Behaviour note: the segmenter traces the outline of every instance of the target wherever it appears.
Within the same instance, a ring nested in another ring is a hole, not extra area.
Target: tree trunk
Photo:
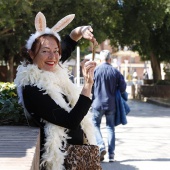
[[[157,81],[163,79],[161,77],[161,73],[160,62],[155,56],[152,52],[150,56],[152,70],[153,72],[153,79],[155,84]]]
[[[13,82],[13,69],[14,71],[13,66],[14,62],[12,61],[14,61],[14,57],[12,55],[12,58],[11,56],[7,62],[7,81],[9,82]]]

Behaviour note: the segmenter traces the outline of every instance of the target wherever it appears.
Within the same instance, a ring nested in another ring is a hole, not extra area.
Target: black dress
[[[44,142],[45,137],[44,132],[44,126],[45,124],[41,121],[40,120],[42,119],[59,126],[61,126],[71,130],[67,134],[72,138],[67,141],[70,144],[83,144],[83,132],[80,126],[81,121],[87,113],[91,105],[91,100],[87,97],[81,94],[78,100],[78,101],[73,109],[69,113],[62,108],[54,102],[54,100],[47,94],[43,95],[44,91],[41,91],[35,86],[28,85],[24,87],[23,92],[23,97],[25,106],[27,110],[30,114],[35,125],[41,128],[41,139],[40,144],[41,154],[39,155],[42,155],[43,151],[42,149],[45,141]],[[62,43],[62,56],[61,61],[64,62],[70,56],[72,51],[74,50],[77,43],[74,41],[68,36],[67,35],[65,39]],[[67,103],[67,99],[65,95],[64,97]]]

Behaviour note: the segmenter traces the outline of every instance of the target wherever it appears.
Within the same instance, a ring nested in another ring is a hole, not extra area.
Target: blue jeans
[[[101,133],[100,126],[103,115],[105,115],[106,119],[106,123],[107,137],[108,147],[108,151],[109,155],[114,155],[115,145],[115,119],[114,121],[115,117],[115,111],[102,110],[98,110],[92,109],[93,116],[93,120],[95,128],[95,134],[97,142],[98,147],[99,146],[101,152],[104,148],[105,151],[105,144]]]

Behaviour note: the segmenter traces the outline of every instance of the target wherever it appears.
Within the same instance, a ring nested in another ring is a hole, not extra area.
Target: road
[[[103,170],[170,170],[170,108],[160,106],[153,104],[138,101],[130,100],[129,99],[128,103],[131,109],[131,111],[127,117],[128,123],[127,125],[120,125],[116,127],[116,143],[115,158],[115,162],[109,163],[107,159],[107,154],[103,163],[102,161],[102,166]],[[105,118],[103,118],[101,127],[103,136],[106,142]]]

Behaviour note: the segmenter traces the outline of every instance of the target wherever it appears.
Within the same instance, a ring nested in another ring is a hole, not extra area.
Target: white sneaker
[[[113,155],[109,155],[109,162],[114,162],[114,155],[112,154]]]

